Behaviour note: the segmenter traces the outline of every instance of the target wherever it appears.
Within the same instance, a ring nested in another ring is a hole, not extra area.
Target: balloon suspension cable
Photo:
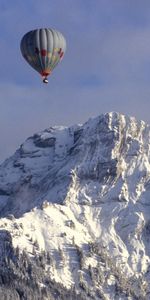
[[[43,79],[43,83],[46,83],[47,85],[48,81],[47,77],[44,77]]]

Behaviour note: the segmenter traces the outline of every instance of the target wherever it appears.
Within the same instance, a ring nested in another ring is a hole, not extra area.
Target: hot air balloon
[[[38,72],[41,74],[44,83],[48,83],[48,79],[47,78],[51,73],[53,70],[62,59],[64,55],[66,48],[66,42],[64,37],[60,32],[53,29],[47,28],[43,28],[41,29],[37,29],[26,33],[23,37],[20,44],[21,52],[26,61]]]

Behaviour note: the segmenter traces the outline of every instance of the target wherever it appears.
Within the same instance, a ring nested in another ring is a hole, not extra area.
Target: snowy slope
[[[83,289],[87,294],[89,298],[102,299],[139,299],[149,299],[150,233],[150,126],[141,121],[116,113],[109,113],[90,120],[83,125],[77,125],[69,128],[59,127],[49,128],[28,138],[20,147],[13,156],[6,160],[0,167],[0,230],[7,230],[11,233],[13,246],[26,250],[32,259],[35,253],[39,253],[44,250],[51,255],[52,263],[46,266],[46,270],[51,278],[69,288],[74,287],[78,290]]]

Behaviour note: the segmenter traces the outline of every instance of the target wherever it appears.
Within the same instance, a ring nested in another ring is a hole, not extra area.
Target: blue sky
[[[150,5],[150,0],[44,0],[6,1],[0,0],[0,87],[0,136],[1,140],[0,153],[0,161],[11,155],[22,142],[29,136],[50,126],[57,125],[70,125],[84,122],[89,118],[106,112],[115,111],[125,114],[131,115],[150,123]],[[51,27],[61,31],[67,39],[67,50],[63,61],[54,71],[47,85],[42,84],[40,77],[23,59],[20,52],[20,40],[25,33],[34,28]]]

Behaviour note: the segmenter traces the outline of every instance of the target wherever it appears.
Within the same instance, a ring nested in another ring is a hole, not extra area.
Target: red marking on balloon
[[[58,52],[58,53],[61,59],[63,57],[64,53],[62,50],[62,48],[60,48]]]
[[[41,74],[43,76],[48,76],[50,73],[50,71],[42,71]]]
[[[47,54],[47,51],[44,49],[41,50],[41,55],[44,56],[48,55]]]

